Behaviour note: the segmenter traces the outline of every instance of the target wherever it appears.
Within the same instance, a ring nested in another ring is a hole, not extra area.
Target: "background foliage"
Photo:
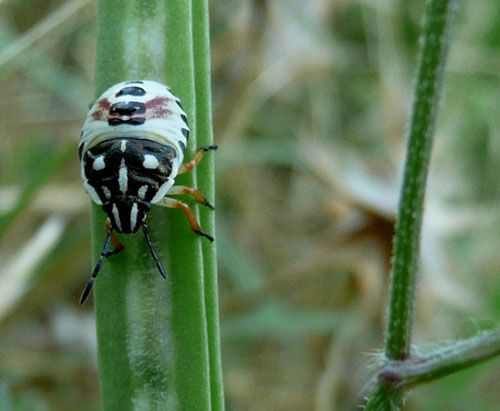
[[[228,410],[305,410],[355,409],[362,401],[364,385],[369,379],[374,350],[383,346],[391,240],[401,174],[423,1],[286,0],[211,1],[212,61],[217,176],[217,223],[224,376]],[[95,8],[91,0],[0,0],[0,307],[0,402],[24,409],[99,409],[93,305],[78,306],[78,298],[90,272],[89,200],[81,184],[75,146],[88,105],[93,98]],[[500,153],[498,118],[500,5],[490,0],[460,3],[436,133],[424,219],[421,266],[414,342],[433,342],[464,337],[497,325],[500,317],[499,239]],[[409,399],[408,409],[492,410],[499,403],[498,359],[417,389]]]

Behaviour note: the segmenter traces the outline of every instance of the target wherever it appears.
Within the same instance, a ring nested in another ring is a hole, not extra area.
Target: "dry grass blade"
[[[60,240],[66,226],[66,219],[57,215],[53,215],[47,219],[37,231],[32,235],[19,252],[11,257],[0,273],[0,281],[2,285],[0,288],[0,322],[10,311],[29,289],[34,275],[36,274],[35,270],[43,259],[51,252],[56,244]]]
[[[30,30],[8,46],[0,53],[0,69],[32,46],[36,42],[43,38],[62,25],[67,23],[74,16],[84,7],[92,2],[89,0],[73,0],[66,3],[33,27]]]

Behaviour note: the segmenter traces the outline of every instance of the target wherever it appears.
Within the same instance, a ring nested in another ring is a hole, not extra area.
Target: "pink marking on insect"
[[[94,120],[99,121],[105,121],[107,118],[111,105],[110,101],[106,98],[105,98],[98,100],[96,103],[96,109],[92,111],[91,115]]]
[[[146,111],[146,118],[159,118],[168,116],[173,114],[172,110],[168,108],[172,102],[172,98],[158,96],[146,102],[145,101]]]

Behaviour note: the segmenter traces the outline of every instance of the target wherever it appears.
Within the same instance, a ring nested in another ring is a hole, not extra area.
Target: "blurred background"
[[[227,410],[358,410],[378,352],[383,346],[393,224],[398,197],[419,35],[424,2],[413,0],[232,0],[213,0],[211,6],[214,125],[217,153],[217,227],[223,360]],[[80,307],[77,302],[90,270],[89,200],[80,180],[76,149],[81,126],[93,96],[95,6],[92,0],[0,0],[0,407],[35,410],[98,410],[99,402],[93,303]],[[470,336],[500,324],[500,178],[500,83],[500,3],[493,0],[460,2],[441,103],[426,202],[414,339],[424,350],[436,343]],[[495,410],[500,400],[499,359],[414,390],[407,403],[408,410]]]

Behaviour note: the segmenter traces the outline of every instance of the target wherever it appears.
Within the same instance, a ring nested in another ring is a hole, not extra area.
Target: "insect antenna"
[[[81,296],[80,300],[80,304],[84,304],[88,297],[93,287],[95,279],[97,276],[100,270],[105,257],[109,255],[108,249],[112,234],[112,228],[110,227],[100,255],[98,260],[92,273],[91,277],[86,286]],[[112,250],[115,251],[117,250]]]
[[[147,224],[143,220],[142,225],[145,238],[151,252],[152,256],[156,263],[159,271],[162,277],[166,279],[166,272],[155,250],[150,237]]]

